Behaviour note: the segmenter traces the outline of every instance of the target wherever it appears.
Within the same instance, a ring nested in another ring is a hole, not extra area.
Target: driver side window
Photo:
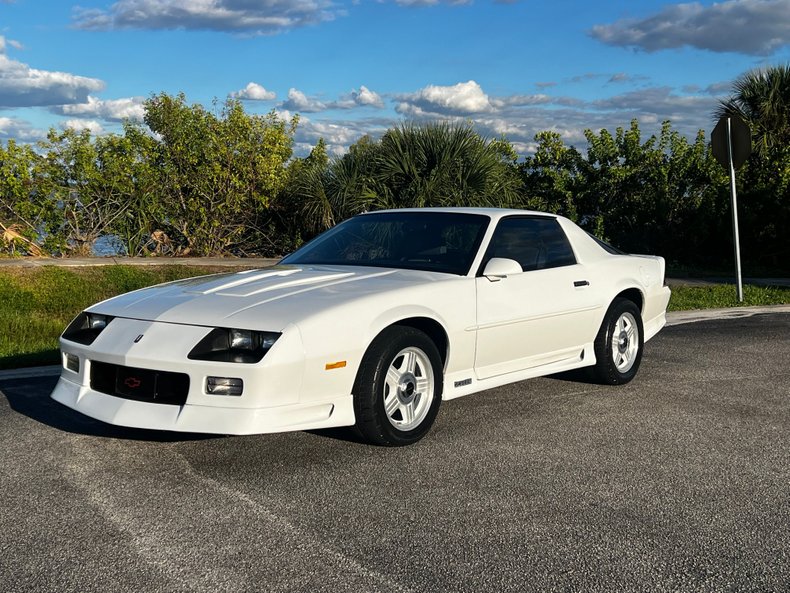
[[[576,264],[576,259],[566,236],[556,219],[544,217],[510,217],[500,220],[486,253],[485,262],[495,257],[516,260],[521,266],[523,271],[529,271]]]

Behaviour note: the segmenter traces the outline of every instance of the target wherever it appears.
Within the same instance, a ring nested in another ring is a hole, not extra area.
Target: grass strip
[[[119,294],[155,284],[196,276],[229,271],[227,267],[174,265],[154,266],[115,266],[64,267],[48,266],[33,268],[11,267],[0,270],[0,369],[59,363],[58,337],[69,322],[81,311],[92,304]],[[790,288],[744,286],[744,303],[736,303],[735,287],[726,285],[708,286],[675,286],[669,306],[670,311],[790,303]]]
[[[160,283],[219,272],[237,271],[246,268],[232,268],[213,266],[186,266],[182,265],[140,266],[117,265],[76,267],[44,266],[36,268],[11,267],[0,269],[0,369],[53,364],[59,364],[58,338],[69,322],[81,311],[95,303],[119,294]]]
[[[768,287],[749,285],[743,286],[744,300],[741,304],[737,300],[736,289],[734,285],[712,285],[710,286],[676,286],[672,288],[672,296],[668,307],[669,311],[735,307],[742,306],[761,306],[783,304],[790,304],[790,288],[782,287]]]

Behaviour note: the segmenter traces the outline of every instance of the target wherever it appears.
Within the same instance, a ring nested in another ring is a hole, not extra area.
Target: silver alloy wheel
[[[632,314],[628,312],[624,312],[618,319],[615,325],[611,341],[611,345],[612,359],[617,370],[621,373],[627,373],[632,367],[636,360],[639,347],[639,330],[636,320]]]
[[[384,409],[390,423],[397,429],[401,431],[409,431],[418,427],[427,415],[434,397],[434,388],[435,384],[432,364],[428,356],[421,349],[411,346],[400,351],[393,359],[388,368],[384,386]]]

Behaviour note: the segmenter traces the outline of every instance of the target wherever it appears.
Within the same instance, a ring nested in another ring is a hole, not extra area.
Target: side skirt
[[[594,365],[596,361],[592,342],[585,345],[581,353],[577,356],[560,361],[500,375],[481,380],[476,380],[473,369],[445,375],[442,400],[450,400],[504,385],[528,379],[557,373]]]

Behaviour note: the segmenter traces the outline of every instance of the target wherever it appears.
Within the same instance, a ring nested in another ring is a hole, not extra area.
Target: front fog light
[[[72,372],[79,373],[80,365],[79,361],[79,357],[73,354],[68,353],[64,353],[64,367]]]
[[[215,395],[240,396],[243,390],[243,380],[239,378],[211,377],[207,377],[206,384],[206,390],[207,394]]]

